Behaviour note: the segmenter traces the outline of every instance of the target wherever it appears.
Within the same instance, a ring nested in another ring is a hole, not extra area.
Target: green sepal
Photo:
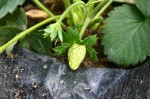
[[[75,43],[79,43],[80,41],[80,35],[78,31],[77,30],[73,30],[73,29],[69,27],[70,28],[67,28],[66,32],[63,33],[63,37],[64,41],[62,42],[71,44]]]
[[[70,44],[66,43],[62,43],[61,45],[54,48],[53,50],[55,51],[55,55],[60,55],[64,53],[66,51],[69,46],[70,48]]]
[[[96,44],[97,40],[97,36],[95,35],[91,35],[93,36],[89,36],[83,39],[84,40],[80,43],[87,45],[85,46],[94,46],[92,45]]]
[[[94,61],[96,61],[97,57],[97,53],[94,48],[90,47],[88,47],[87,50],[87,55]]]

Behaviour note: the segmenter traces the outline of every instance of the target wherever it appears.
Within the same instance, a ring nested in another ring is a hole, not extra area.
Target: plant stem
[[[98,0],[96,1],[91,2],[89,1],[86,5],[86,6],[90,6],[97,3],[104,1],[102,0]]]
[[[82,37],[86,29],[90,22],[90,18],[88,16],[85,20],[80,32],[80,39],[82,39]]]
[[[135,0],[113,0],[114,2],[118,2],[125,3],[135,4]]]
[[[74,3],[82,1],[80,0],[73,0]]]
[[[66,9],[71,5],[70,0],[63,0],[64,4]]]
[[[36,5],[48,14],[49,16],[54,17],[55,15],[51,12],[40,2],[38,1],[40,0],[33,0]],[[66,27],[66,25],[62,23],[62,25],[65,29]],[[56,20],[57,22],[57,19]]]
[[[40,0],[33,0],[34,3],[40,8],[44,11],[50,16],[56,16],[51,12],[40,2],[38,1]]]
[[[102,0],[104,1],[100,2],[94,10],[95,11],[93,11],[88,15],[91,17],[93,17],[97,12],[108,0]]]
[[[63,22],[62,21],[71,10],[74,6],[81,5],[83,5],[86,9],[86,6],[84,2],[82,1],[78,1],[80,2],[77,2],[68,7],[66,11],[65,11],[57,22],[59,23]]]
[[[104,0],[103,2],[99,4],[96,10],[101,7],[102,7],[102,8],[95,16],[95,17],[91,19],[94,19],[101,15],[105,10],[113,1],[114,0],[109,0],[103,7],[101,6],[108,0]],[[80,32],[80,39],[82,39],[82,37],[86,29],[90,22],[90,18],[87,17],[84,22],[84,23]]]
[[[45,24],[49,22],[57,19],[61,17],[59,16],[56,16],[49,18],[43,21],[28,29],[22,32],[16,36],[8,42],[2,46],[0,48],[0,55],[4,50],[5,52],[5,49],[15,42],[19,40],[20,39],[34,30]]]
[[[102,8],[95,16],[94,18],[99,17],[108,7],[113,1],[114,0],[109,0]]]

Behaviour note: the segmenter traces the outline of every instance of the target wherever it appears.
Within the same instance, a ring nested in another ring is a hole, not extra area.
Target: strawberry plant
[[[48,14],[49,18],[27,29],[27,20],[24,9],[19,6],[23,4],[24,0],[16,0],[15,3],[9,0],[0,0],[0,13],[1,11],[0,20],[0,53],[6,50],[6,52],[9,56],[13,57],[12,51],[14,46],[17,46],[30,49],[37,52],[48,55],[56,55],[58,56],[67,53],[68,60],[68,64],[72,70],[76,70],[80,65],[83,61],[87,54],[93,61],[97,60],[97,52],[93,47],[96,43],[96,45],[101,45],[97,41],[97,39],[102,40],[102,44],[104,48],[104,53],[109,60],[119,65],[126,66],[136,65],[138,62],[142,62],[150,53],[150,39],[149,41],[150,33],[149,35],[150,27],[149,29],[150,23],[150,0],[144,0],[146,1],[138,0],[88,0],[86,3],[81,0],[63,0],[64,5],[66,10],[60,15],[55,15],[48,9],[38,0],[32,0],[37,6]],[[120,6],[114,8],[114,10],[110,11],[107,18],[102,15],[105,11],[113,2],[127,3]],[[103,36],[97,36],[98,32],[96,32],[102,29]],[[90,35],[85,30],[91,30],[94,34]],[[47,23],[51,24],[44,28],[39,28]],[[51,52],[52,49],[55,53]]]

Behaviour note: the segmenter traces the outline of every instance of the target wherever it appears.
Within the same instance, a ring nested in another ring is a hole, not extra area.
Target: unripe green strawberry
[[[86,54],[86,49],[85,45],[74,44],[69,48],[68,53],[68,57],[69,65],[72,70],[76,70],[80,65],[84,58]]]

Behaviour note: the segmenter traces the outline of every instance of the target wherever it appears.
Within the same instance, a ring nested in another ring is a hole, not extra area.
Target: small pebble
[[[47,69],[47,64],[43,65],[43,68],[46,69]]]
[[[20,95],[20,92],[17,92],[15,95],[15,99],[19,99]]]

